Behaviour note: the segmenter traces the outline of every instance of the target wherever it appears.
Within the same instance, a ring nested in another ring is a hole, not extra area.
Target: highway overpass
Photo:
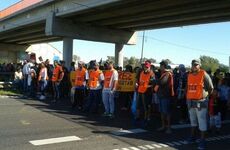
[[[136,36],[135,31],[150,29],[155,29],[200,24],[230,21],[230,0],[42,0],[44,1],[38,0],[38,2],[30,6],[7,15],[0,18],[0,47],[10,45],[25,46],[37,43],[56,41],[64,40],[63,57],[69,66],[72,56],[72,47],[73,39],[78,39],[103,42],[115,43],[115,48],[116,64],[122,65],[122,49],[124,44],[135,44],[136,40]]]

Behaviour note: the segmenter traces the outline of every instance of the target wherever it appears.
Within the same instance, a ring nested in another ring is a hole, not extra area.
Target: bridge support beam
[[[122,44],[120,44],[116,43],[115,46],[115,66],[118,66],[123,68],[123,54],[122,50],[124,45]]]
[[[94,26],[78,22],[74,22],[73,20],[57,18],[56,19],[55,14],[51,13],[47,18],[46,21],[46,25],[45,32],[47,36],[68,37],[70,37],[74,39],[78,39],[85,40],[101,42],[116,43],[132,45],[136,44],[137,34],[133,31],[128,31],[118,30]]]
[[[73,51],[73,39],[71,38],[66,37],[64,38],[63,39],[63,60],[65,61],[65,65],[69,70],[72,61]]]

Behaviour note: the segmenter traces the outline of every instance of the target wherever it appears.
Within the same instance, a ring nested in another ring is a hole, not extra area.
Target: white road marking
[[[25,125],[29,125],[32,124],[28,121],[24,120],[20,120],[21,124]]]
[[[143,146],[138,146],[138,148],[140,148],[144,150],[145,150],[149,149]]]
[[[174,146],[176,144],[170,143],[166,143],[167,145]]]
[[[135,147],[130,147],[130,149],[135,150],[141,150],[139,148]]]
[[[156,143],[148,145],[145,145],[133,147],[126,148],[116,149],[112,149],[115,150],[140,150],[140,149],[142,150],[155,149],[155,148],[158,149],[166,147],[175,146],[179,146],[189,144],[187,141],[179,140],[181,141],[175,141],[162,144],[164,143]],[[206,139],[207,143],[209,141],[215,141],[225,139],[230,138],[230,135],[225,135],[223,136],[211,137]]]
[[[170,146],[162,143],[157,144],[160,145],[164,147],[168,147]]]
[[[111,133],[118,136],[128,134],[134,134],[146,132],[148,131],[142,129],[136,128],[138,129],[125,130],[121,129],[117,131],[112,131]]]
[[[157,144],[153,144],[151,145],[157,148],[161,148],[163,147]]]
[[[150,145],[145,145],[145,147],[147,147],[149,149],[154,149],[156,148]]]
[[[171,128],[173,129],[177,129],[188,128],[192,126],[189,124],[174,124],[176,125],[172,125]],[[226,120],[222,121],[222,124],[229,124],[230,122],[230,120]]]
[[[186,141],[179,141],[177,142],[181,143],[185,145],[189,143]]]
[[[171,142],[174,144],[179,146],[182,145],[181,143],[177,142]]]
[[[29,141],[30,143],[36,146],[43,145],[58,143],[67,142],[73,141],[77,141],[82,140],[81,138],[74,136],[67,136],[65,137],[53,138],[47,139],[37,140]]]

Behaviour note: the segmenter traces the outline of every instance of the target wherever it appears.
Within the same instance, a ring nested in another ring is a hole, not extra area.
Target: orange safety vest
[[[96,88],[97,86],[97,84],[99,80],[100,74],[102,73],[101,70],[98,70],[94,71],[96,70],[91,70],[89,73],[89,87],[92,88]]]
[[[104,88],[109,88],[110,83],[112,75],[114,71],[115,70],[106,70],[104,73]]]
[[[146,72],[145,74],[143,70],[140,75],[139,83],[138,92],[141,93],[145,93],[148,87],[149,81],[152,74],[151,72],[147,73]]]
[[[55,67],[53,71],[52,81],[57,81],[59,79],[59,75],[61,71],[61,65],[60,67],[59,65]]]
[[[83,86],[83,84],[85,80],[86,69],[84,68],[81,69],[83,70],[77,69],[76,71],[75,82],[75,86]]]
[[[186,95],[188,100],[200,100],[204,97],[203,96],[204,78],[205,71],[204,70],[200,70],[197,74],[189,73],[188,78],[187,89],[187,93]]]

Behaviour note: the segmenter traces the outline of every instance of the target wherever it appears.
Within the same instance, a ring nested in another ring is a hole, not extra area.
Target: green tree
[[[143,61],[143,62],[147,60],[151,61],[151,63],[155,63],[157,61],[155,59],[151,58],[145,58],[144,56]]]
[[[107,56],[107,60],[105,61],[111,61],[115,63],[115,57],[113,56]]]
[[[229,67],[227,65],[221,64],[219,66],[220,71],[223,72],[229,72]]]
[[[132,56],[132,58],[131,56],[128,62],[130,66],[131,64],[133,67],[136,66],[139,60],[139,59],[136,58]]]
[[[200,56],[201,64],[202,68],[207,71],[215,72],[217,68],[218,70],[219,67],[219,63],[218,59],[212,58],[213,57],[202,55],[204,56]]]

